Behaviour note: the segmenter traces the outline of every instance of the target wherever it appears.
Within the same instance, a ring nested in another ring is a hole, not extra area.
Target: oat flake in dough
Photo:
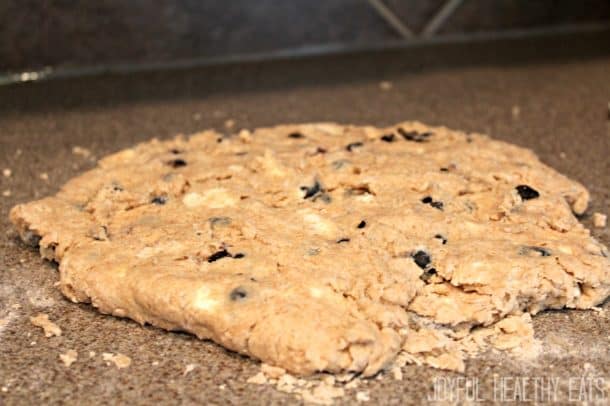
[[[436,337],[430,365],[450,368],[456,361],[442,341],[463,339],[476,326],[490,326],[510,316],[563,307],[586,309],[603,302],[610,292],[610,267],[606,251],[573,216],[587,209],[588,190],[541,163],[531,151],[483,136],[407,122],[388,128],[361,127],[330,124],[289,125],[245,131],[229,137],[210,131],[166,141],[153,140],[101,159],[96,168],[68,182],[56,196],[17,206],[9,214],[24,240],[40,247],[41,256],[59,262],[61,291],[74,302],[90,302],[102,312],[173,330],[183,330],[294,373],[361,371],[366,377],[391,364],[399,352],[417,351],[418,341],[407,337]]]

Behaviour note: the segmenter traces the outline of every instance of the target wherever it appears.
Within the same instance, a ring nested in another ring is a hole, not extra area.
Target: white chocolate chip
[[[197,291],[195,300],[194,304],[197,309],[206,311],[211,312],[216,308],[218,304],[218,300],[210,298],[211,290],[204,286]]]
[[[321,217],[321,216],[315,213],[308,211],[303,211],[303,219],[313,233],[321,235],[329,238],[333,238],[337,233],[337,229],[334,223]]]
[[[186,194],[183,199],[183,203],[190,208],[195,208],[201,206],[205,206],[212,209],[223,208],[229,206],[233,206],[237,203],[237,199],[230,194],[225,188],[214,188],[206,191],[202,194],[191,192]]]

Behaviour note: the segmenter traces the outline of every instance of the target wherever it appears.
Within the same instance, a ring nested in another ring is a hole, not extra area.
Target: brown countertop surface
[[[55,193],[64,182],[94,165],[94,160],[71,152],[74,146],[86,148],[97,158],[155,136],[162,138],[212,127],[222,130],[227,119],[235,119],[235,128],[263,126],[289,122],[332,121],[347,123],[383,125],[413,119],[463,130],[482,132],[532,149],[550,166],[587,186],[593,202],[581,221],[591,229],[593,212],[610,213],[610,125],[608,109],[610,98],[610,33],[575,36],[387,51],[283,61],[251,63],[172,71],[76,78],[0,87],[0,169],[11,168],[11,177],[0,176],[0,318],[6,321],[0,325],[0,404],[66,403],[71,404],[148,403],[176,404],[275,403],[294,402],[294,397],[266,386],[245,383],[258,369],[258,363],[186,334],[170,333],[127,320],[98,314],[91,306],[67,302],[53,285],[58,279],[56,266],[40,259],[36,251],[19,242],[6,215],[12,205]],[[519,361],[505,354],[488,353],[468,362],[464,376],[479,384],[478,397],[488,401],[500,398],[498,378],[531,378],[557,379],[555,398],[538,396],[538,400],[575,400],[580,377],[601,378],[585,400],[610,400],[610,306],[607,301],[603,311],[545,311],[534,318],[536,337],[544,341],[542,354],[532,362]],[[386,404],[420,404],[433,396],[439,377],[455,378],[460,375],[418,366],[407,366],[401,382],[387,376],[372,380],[356,390],[368,390],[372,402]],[[47,338],[29,322],[29,315],[45,312],[64,330],[60,337]],[[130,368],[118,370],[101,359],[103,352],[124,353],[133,359]],[[69,369],[60,362],[57,355],[74,348],[80,356]],[[593,235],[608,245],[610,240],[609,228],[592,230]],[[337,402],[355,403],[355,389]],[[509,381],[507,399],[512,399],[517,386]],[[392,89],[381,90],[379,81],[391,81]],[[523,393],[534,400],[535,391],[530,385]],[[187,364],[198,365],[185,377],[184,371]]]

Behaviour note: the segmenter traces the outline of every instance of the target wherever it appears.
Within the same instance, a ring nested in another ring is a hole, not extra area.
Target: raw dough
[[[68,182],[56,196],[14,207],[10,216],[25,242],[39,246],[42,257],[59,262],[61,291],[74,302],[90,302],[102,312],[173,330],[187,331],[294,373],[360,371],[366,377],[391,364],[399,352],[413,351],[412,358],[442,368],[463,370],[462,351],[456,347],[475,327],[490,326],[510,316],[563,307],[586,309],[603,302],[610,292],[610,265],[606,251],[573,216],[584,212],[590,199],[586,189],[541,163],[531,151],[483,136],[407,122],[387,128],[345,126],[326,123],[282,126],[242,132],[229,136],[210,131],[166,141],[154,140],[100,159],[98,167]],[[428,336],[427,348],[416,348],[418,340],[410,337]]]

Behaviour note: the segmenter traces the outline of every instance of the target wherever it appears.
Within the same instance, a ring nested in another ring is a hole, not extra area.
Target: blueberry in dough
[[[246,290],[242,287],[237,287],[231,291],[229,296],[232,301],[237,301],[245,299],[248,295]]]
[[[527,185],[517,185],[516,189],[518,193],[523,200],[528,200],[538,198],[540,195],[538,191]]]

